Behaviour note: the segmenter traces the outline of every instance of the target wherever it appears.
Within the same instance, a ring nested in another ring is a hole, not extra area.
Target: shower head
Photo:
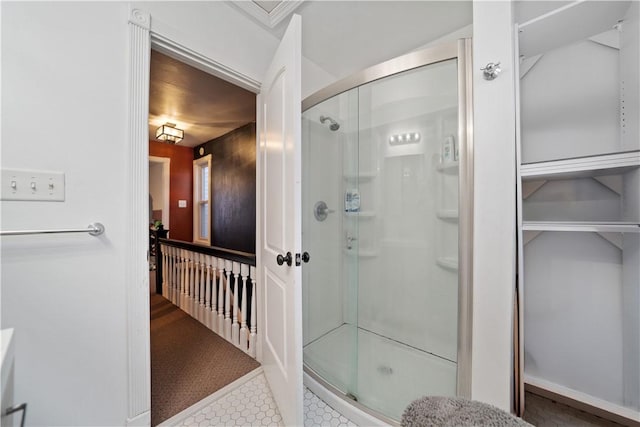
[[[335,131],[339,129],[341,127],[340,126],[335,120],[328,116],[325,116],[321,115],[320,118],[320,122],[323,124],[327,121],[331,122],[329,127],[331,131]]]

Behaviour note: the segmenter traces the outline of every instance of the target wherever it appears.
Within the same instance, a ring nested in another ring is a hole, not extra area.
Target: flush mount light
[[[156,139],[162,141],[170,142],[175,144],[180,142],[184,137],[184,131],[180,129],[176,128],[176,124],[172,123],[166,123],[158,128],[156,131]]]
[[[416,132],[393,135],[389,137],[389,145],[397,145],[410,144],[419,142],[421,137],[420,133]]]

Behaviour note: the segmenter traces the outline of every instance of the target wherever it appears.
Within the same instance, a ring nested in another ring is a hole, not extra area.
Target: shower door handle
[[[291,266],[293,261],[291,252],[287,252],[286,256],[281,255],[283,254],[278,254],[276,260],[278,265],[282,265],[286,262],[288,266]]]

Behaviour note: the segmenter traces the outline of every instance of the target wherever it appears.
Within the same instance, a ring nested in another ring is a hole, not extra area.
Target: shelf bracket
[[[522,79],[535,65],[541,58],[544,55],[541,54],[526,58],[521,58],[520,62],[519,75],[520,79]]]
[[[534,193],[540,189],[541,187],[545,185],[547,181],[545,180],[541,180],[543,181],[524,181],[522,184],[522,196],[525,201],[528,198]]]
[[[589,40],[595,43],[611,48],[619,50],[620,48],[620,31],[616,28],[613,29],[599,34],[598,34],[589,38]]]
[[[523,231],[523,247],[525,246],[541,234],[544,231]]]
[[[614,246],[621,250],[623,250],[623,234],[621,233],[611,233],[597,232],[596,234],[613,245]]]
[[[611,175],[607,176],[596,176],[592,178],[599,183],[615,193],[621,196],[623,192],[623,183],[622,176],[618,175]]]

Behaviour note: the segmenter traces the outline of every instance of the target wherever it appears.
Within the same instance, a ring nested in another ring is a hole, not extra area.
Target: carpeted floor
[[[150,294],[151,314],[151,424],[155,426],[258,367],[259,363],[214,333],[161,296],[154,294]]]

